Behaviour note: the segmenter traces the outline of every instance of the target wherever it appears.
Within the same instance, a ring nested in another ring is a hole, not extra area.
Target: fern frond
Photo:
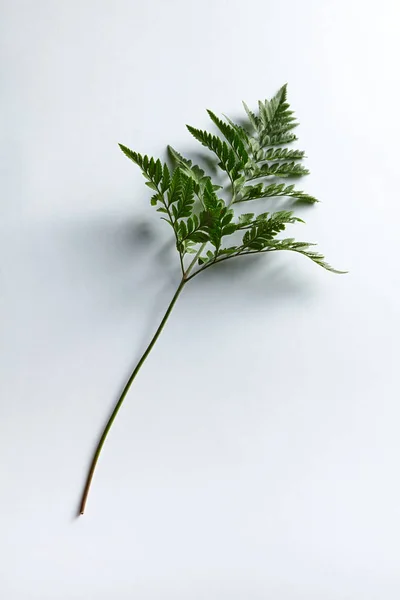
[[[190,217],[192,213],[194,202],[194,187],[193,180],[181,173],[181,182],[180,193],[176,200],[176,204],[172,204],[172,213],[176,222],[179,219],[186,218]]]
[[[182,171],[178,168],[176,168],[173,173],[167,195],[167,204],[169,208],[173,204],[178,202],[182,195],[183,177]]]
[[[144,175],[154,186],[158,186],[161,181],[163,177],[163,167],[159,159],[149,158],[147,155],[143,156],[131,150],[127,147],[119,143],[119,146],[123,153],[131,160],[140,167]],[[166,165],[163,166],[167,169],[169,168]]]
[[[192,161],[182,156],[180,153],[170,146],[168,146],[168,150],[173,160],[180,169],[193,180],[194,184],[194,190],[196,194],[200,194],[203,190],[206,183],[209,179],[211,182],[211,178],[208,174],[207,176],[202,168],[197,165],[192,163]],[[214,189],[218,189],[222,186],[217,186],[213,184]]]
[[[305,155],[305,152],[300,150],[295,149],[281,148],[268,148],[263,154],[262,161],[295,160],[303,159]]]
[[[309,174],[308,170],[301,162],[305,155],[303,150],[287,148],[297,137],[292,131],[298,124],[287,100],[287,86],[283,85],[271,99],[258,102],[258,111],[254,112],[243,102],[248,121],[243,127],[228,117],[221,118],[209,109],[207,113],[222,137],[187,125],[189,132],[204,146],[215,154],[219,161],[218,166],[228,174],[232,184],[229,189],[231,196],[228,205],[216,194],[219,188],[202,168],[169,146],[169,153],[176,166],[173,172],[158,159],[139,154],[120,144],[121,149],[127,157],[140,167],[146,179],[146,185],[154,191],[151,202],[173,227],[181,257],[188,253],[197,253],[198,263],[208,267],[211,262],[233,258],[237,255],[274,250],[291,250],[305,255],[325,268],[336,271],[326,263],[322,255],[310,249],[310,245],[290,239],[280,240],[276,237],[287,225],[301,220],[288,211],[268,212],[260,214],[246,213],[235,219],[231,205],[252,200],[271,198],[289,198],[293,200],[311,204],[319,201],[314,197],[278,180],[282,178],[300,177]],[[239,230],[243,230],[243,245],[222,247],[222,239]],[[200,199],[203,208],[199,213],[194,201],[195,195]],[[215,249],[203,252],[202,247],[210,243]]]
[[[243,101],[242,103],[248,117],[250,125],[251,125],[253,129],[257,132],[259,131],[260,124],[260,120],[258,116],[250,110],[246,103]]]
[[[242,139],[237,130],[229,124],[223,121],[216,116],[211,110],[207,110],[208,113],[211,119],[215,124],[224,136],[231,146],[240,162],[244,165],[248,162],[249,158],[248,154]]]
[[[198,215],[194,214],[188,218],[186,222],[184,220],[180,221],[179,226],[179,239],[182,243],[187,240],[191,242],[198,243],[205,243],[209,241],[209,237],[206,232],[207,226],[207,214],[204,210]]]
[[[235,199],[235,203],[243,202],[270,197],[289,197],[305,203],[313,204],[319,202],[316,198],[299,190],[295,189],[294,185],[286,185],[282,183],[278,184],[273,183],[271,184],[265,184],[261,182],[251,186],[245,186],[242,190],[240,195]]]
[[[285,230],[286,224],[293,223],[300,220],[294,216],[292,211],[280,211],[271,214],[267,213],[260,215],[252,227],[245,232],[242,245],[243,249],[247,249],[261,251],[267,247],[272,247],[275,235],[280,232]]]
[[[229,116],[223,115],[224,117],[230,125],[236,132],[242,140],[242,141],[247,149],[248,147],[251,139],[249,133],[240,125],[232,121],[233,120],[228,117]]]
[[[200,218],[203,224],[197,229],[207,235],[207,240],[215,247],[217,254],[221,244],[222,237],[232,234],[236,230],[237,226],[232,222],[234,217],[234,211],[227,206],[222,200],[218,198],[210,182],[207,182],[204,190],[203,201],[206,210],[201,213]]]
[[[260,138],[266,135],[277,135],[286,133],[298,125],[297,124],[293,111],[291,111],[289,105],[286,101],[287,97],[287,85],[285,84],[270,101],[266,100],[263,102],[259,101],[259,116],[261,123],[259,127]]]
[[[341,271],[334,268],[325,261],[324,255],[315,251],[309,249],[316,244],[305,242],[296,242],[293,238],[274,241],[270,246],[276,250],[285,250],[299,253],[307,257],[326,270],[338,274],[345,274],[347,271]]]
[[[171,177],[167,163],[163,165],[159,159],[150,158],[146,155],[142,156],[142,155],[130,149],[122,144],[118,144],[123,153],[132,161],[139,166],[145,178],[147,179],[146,184],[149,188],[156,192],[151,199],[151,204],[155,205],[159,202],[163,202],[164,198],[164,194],[169,188],[171,181]]]
[[[255,185],[245,185],[255,178],[299,176],[308,172],[295,161],[304,158],[301,151],[290,151],[280,146],[290,144],[296,137],[291,130],[298,125],[287,101],[287,88],[285,84],[270,101],[259,102],[259,115],[255,114],[244,104],[250,126],[248,131],[229,120],[225,123],[209,110],[209,115],[227,141],[222,140],[217,136],[188,126],[189,131],[205,146],[216,154],[221,169],[228,173],[231,182],[227,204],[216,195],[217,188],[203,170],[170,148],[170,153],[177,164],[171,176],[168,166],[159,160],[143,156],[120,144],[121,149],[127,157],[140,167],[146,179],[146,185],[155,192],[150,201],[173,228],[179,255],[182,278],[158,328],[128,380],[102,433],[89,469],[79,513],[84,514],[88,494],[99,455],[109,431],[129,389],[139,370],[154,346],[184,286],[195,276],[219,262],[246,255],[286,250],[303,254],[320,266],[335,273],[341,273],[326,263],[323,254],[310,249],[310,244],[298,242],[291,238],[281,239],[276,237],[289,224],[300,221],[290,210],[259,214],[249,213],[241,215],[235,223],[232,207],[235,203],[273,196],[286,196],[312,203],[316,202],[315,198],[284,184],[261,182]],[[222,247],[222,239],[240,230],[245,230],[242,245]],[[198,215],[195,211],[194,193],[199,196],[204,208]],[[187,253],[195,255],[190,264],[185,265],[185,257]],[[213,249],[207,248],[207,244],[211,244]]]
[[[254,221],[254,213],[245,213],[241,215],[240,215],[238,219],[238,229],[242,229],[247,228],[247,227],[252,225]]]
[[[303,176],[309,174],[309,170],[302,165],[293,161],[291,162],[283,162],[269,163],[264,163],[248,169],[248,180],[258,179],[259,178],[273,176],[282,178]]]
[[[290,132],[272,133],[274,134],[268,133],[261,134],[259,139],[261,148],[265,148],[290,144],[298,140],[297,136],[289,131]]]
[[[169,188],[171,180],[171,178],[168,166],[165,162],[163,166],[163,171],[161,183],[161,193],[164,194]]]
[[[187,124],[187,129],[199,142],[210,150],[215,153],[220,162],[219,165],[225,172],[227,172],[232,181],[236,180],[239,176],[245,165],[245,163],[238,159],[233,149],[229,147],[227,143],[216,136],[208,132],[197,129]]]

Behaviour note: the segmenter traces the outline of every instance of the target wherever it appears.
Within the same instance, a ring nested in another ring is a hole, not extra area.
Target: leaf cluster
[[[237,205],[255,200],[277,198],[312,204],[319,202],[315,197],[297,188],[295,183],[286,183],[287,179],[296,180],[308,174],[308,169],[303,166],[304,151],[288,147],[297,140],[294,130],[298,123],[287,101],[287,88],[285,84],[272,99],[258,102],[257,110],[253,111],[243,102],[246,118],[240,125],[227,117],[221,119],[209,109],[208,114],[218,134],[187,126],[189,133],[215,156],[217,165],[226,176],[225,195],[230,199],[222,200],[220,192],[221,187],[200,167],[171,147],[169,151],[172,165],[136,153],[120,143],[120,148],[129,159],[139,166],[146,180],[146,184],[153,192],[150,202],[173,229],[183,275],[186,280],[216,263],[242,255],[285,250],[302,254],[327,270],[338,272],[329,265],[321,254],[310,249],[314,244],[279,237],[288,225],[302,221],[289,210],[237,214]],[[189,254],[195,255],[188,266],[184,261]]]

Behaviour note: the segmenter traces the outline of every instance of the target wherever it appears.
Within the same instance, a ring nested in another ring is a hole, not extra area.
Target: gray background
[[[400,210],[397,186],[399,155],[399,5],[397,1],[187,1],[72,0],[68,2],[8,0],[1,3],[2,89],[0,103],[1,138],[0,303],[1,333],[1,432],[0,591],[5,600],[169,600],[288,600],[399,599],[400,593],[399,381],[395,376],[400,328],[398,247]],[[141,174],[118,150],[117,141],[149,154],[162,155],[167,142],[187,153],[200,150],[183,125],[207,126],[206,108],[240,117],[242,98],[251,103],[271,95],[287,80],[291,102],[302,124],[298,132],[312,173],[302,185],[324,202],[301,213],[308,223],[292,229],[299,238],[316,242],[332,264],[351,271],[343,278],[325,272],[305,259],[290,254],[241,263],[242,268],[214,271],[195,279],[182,296],[160,342],[143,369],[108,440],[83,519],[74,517],[91,453],[105,419],[133,365],[166,307],[178,278],[177,258],[163,249],[171,234],[149,205]]]

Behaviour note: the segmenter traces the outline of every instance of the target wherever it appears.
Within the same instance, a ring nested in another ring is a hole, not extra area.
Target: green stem
[[[172,299],[160,324],[149,344],[136,366],[126,384],[119,399],[116,404],[97,445],[88,474],[82,497],[80,508],[80,515],[84,514],[86,504],[96,466],[105,441],[115,419],[129,390],[131,385],[143,364],[150,353],[158,338],[162,331],[167,320],[186,282],[185,278],[182,279]]]
[[[173,228],[176,242],[176,247],[179,254],[180,263],[182,275],[184,276],[185,274],[183,259],[182,253],[179,247],[179,241],[177,233],[176,226],[175,228],[176,221],[174,222],[172,217],[171,212],[167,203],[165,200],[164,195],[159,189],[157,186],[157,190],[159,194],[162,199],[162,202],[167,212],[167,214],[169,218],[169,222],[172,227]]]
[[[204,266],[188,277],[187,276],[187,281],[191,280],[194,277],[201,273],[208,268],[212,266],[221,262],[242,256],[272,252],[277,250],[269,248],[265,250],[257,250],[253,251],[241,252],[221,258],[215,261],[208,263]]]
[[[195,255],[193,259],[186,270],[184,274],[185,278],[189,279],[188,278],[188,277],[192,269],[195,265],[198,259],[198,258],[204,249],[207,244],[207,242],[205,243],[203,243]]]

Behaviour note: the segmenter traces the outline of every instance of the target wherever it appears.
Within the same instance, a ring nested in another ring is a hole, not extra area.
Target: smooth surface
[[[0,206],[1,429],[0,596],[6,600],[350,600],[397,600],[400,596],[400,505],[399,460],[400,384],[398,379],[400,306],[398,163],[400,94],[398,72],[400,7],[397,1],[264,1],[38,1],[2,0],[0,18],[2,56]],[[205,107],[240,117],[242,98],[250,104],[273,93],[288,80],[289,97],[302,125],[298,132],[312,172],[303,188],[323,199],[321,204],[302,213],[308,224],[294,230],[298,238],[317,242],[333,265],[351,270],[344,278],[329,274],[299,256],[278,256],[195,278],[183,294],[160,341],[139,376],[101,456],[85,517],[75,518],[88,464],[101,428],[130,371],[172,296],[178,273],[175,255],[164,247],[171,234],[150,207],[140,172],[118,151],[118,140],[140,151],[161,156],[168,142],[184,152],[200,152],[183,125],[207,126]]]

